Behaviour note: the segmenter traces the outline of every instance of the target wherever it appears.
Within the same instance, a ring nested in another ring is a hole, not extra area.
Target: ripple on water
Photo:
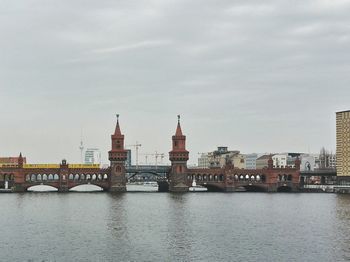
[[[115,195],[104,193],[79,193],[73,194],[41,193],[39,194],[1,194],[0,201],[2,212],[0,219],[1,235],[0,239],[1,259],[11,261],[125,261],[345,261],[350,259],[350,195],[318,194],[287,194],[241,193],[225,194],[219,193],[183,194],[151,193],[140,193]]]

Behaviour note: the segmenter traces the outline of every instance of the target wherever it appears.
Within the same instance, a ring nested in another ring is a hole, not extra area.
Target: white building
[[[252,169],[250,170],[256,169],[256,161],[258,157],[258,154],[254,153],[250,154],[246,154],[244,155],[245,159],[245,169]]]
[[[95,148],[87,148],[85,154],[85,159],[84,163],[87,164],[101,164],[101,154],[99,149]]]
[[[202,153],[200,157],[198,159],[198,168],[209,168],[210,165],[209,160],[208,153]]]
[[[288,154],[286,153],[284,154],[274,154],[272,157],[273,162],[273,166],[276,168],[283,168],[287,167]]]
[[[300,171],[314,171],[314,170],[316,166],[316,160],[315,156],[306,154],[302,154],[304,155],[301,155],[301,160]]]

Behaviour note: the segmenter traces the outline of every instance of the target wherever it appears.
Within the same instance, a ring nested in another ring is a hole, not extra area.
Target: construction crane
[[[165,154],[163,153],[158,153],[156,150],[155,153],[149,153],[141,154],[145,156],[146,163],[147,165],[148,156],[154,156],[155,158],[155,165],[157,169],[158,163],[158,159],[160,156],[161,160],[161,165],[163,162],[163,158],[164,160]]]
[[[136,144],[130,145],[126,145],[126,147],[134,147],[136,152],[136,169],[138,169],[138,158],[139,152],[138,154],[139,149],[141,146],[141,144],[137,141],[136,140]]]

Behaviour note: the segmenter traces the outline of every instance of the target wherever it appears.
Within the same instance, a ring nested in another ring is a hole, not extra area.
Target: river
[[[0,261],[345,261],[350,260],[350,195],[299,193],[216,193],[201,192],[182,194],[139,192],[120,194],[110,194],[101,192],[87,193],[50,193],[0,194],[1,215],[0,220]]]

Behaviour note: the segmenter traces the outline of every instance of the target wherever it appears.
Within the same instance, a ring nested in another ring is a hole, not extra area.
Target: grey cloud
[[[183,114],[183,127],[189,139],[190,152],[201,152],[222,144],[247,152],[260,151],[317,150],[323,145],[334,150],[335,144],[333,130],[335,110],[348,109],[350,95],[349,82],[350,57],[348,50],[350,35],[350,6],[348,1],[276,1],[202,1],[54,1],[32,0],[28,1],[3,1],[0,10],[0,107],[5,128],[1,128],[1,134],[8,139],[0,140],[0,155],[8,155],[23,151],[33,161],[59,161],[62,155],[72,162],[79,160],[78,140],[83,126],[87,145],[100,147],[103,152],[108,151],[110,133],[113,129],[115,111],[120,112],[127,143],[138,140],[145,141],[143,151],[169,152],[170,140],[178,113]],[[56,140],[68,142],[65,146],[63,142],[54,150]],[[191,157],[191,163],[196,161],[195,153]],[[16,130],[16,137],[12,139],[12,130]]]

